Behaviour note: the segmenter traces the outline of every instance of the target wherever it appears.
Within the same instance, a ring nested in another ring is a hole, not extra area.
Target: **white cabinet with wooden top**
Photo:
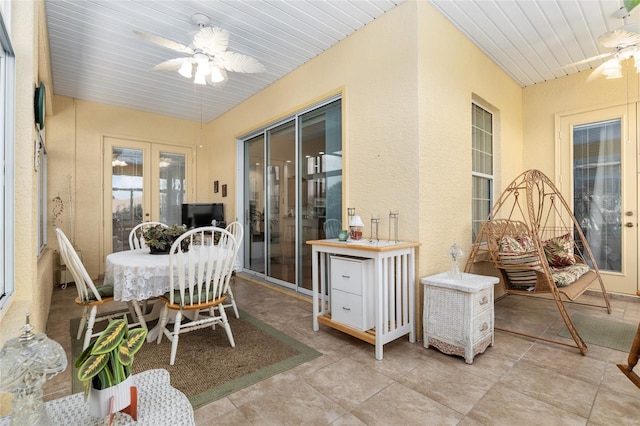
[[[355,257],[337,256],[331,256],[331,307],[332,317],[334,321],[344,324],[362,331],[366,331],[375,327],[374,306],[373,265],[373,260]]]

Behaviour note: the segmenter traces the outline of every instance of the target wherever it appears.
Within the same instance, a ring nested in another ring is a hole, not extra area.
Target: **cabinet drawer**
[[[483,311],[493,306],[493,301],[492,288],[485,288],[473,294],[472,309],[472,315],[477,315]]]
[[[332,289],[331,296],[331,304],[332,320],[366,332],[365,323],[366,319],[363,310],[363,303],[362,296],[334,289]]]
[[[494,312],[492,308],[481,313],[476,317],[473,320],[472,340],[474,344],[493,332],[494,325],[493,322]]]
[[[360,260],[354,260],[336,256],[331,256],[331,285],[332,289],[340,290],[359,295],[362,295],[363,278],[363,267],[364,261]]]

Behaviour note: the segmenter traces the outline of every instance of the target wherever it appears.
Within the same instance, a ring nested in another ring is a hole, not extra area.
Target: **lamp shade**
[[[210,63],[210,74],[211,72],[210,78],[213,83],[218,83],[223,81],[224,77],[221,72],[219,68],[212,63]]]
[[[359,227],[363,227],[364,225],[364,224],[360,216],[354,215],[351,219],[349,226]]]
[[[186,60],[181,66],[179,70],[178,69],[179,74],[183,76],[183,77],[190,78],[192,77],[192,71],[193,67],[191,62],[190,60]]]

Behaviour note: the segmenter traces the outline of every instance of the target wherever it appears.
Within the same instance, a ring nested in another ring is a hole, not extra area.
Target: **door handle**
[[[634,227],[634,224],[631,222],[627,222],[626,224],[625,222],[625,227],[632,228],[630,227]]]
[[[633,216],[634,212],[633,214],[633,211],[627,211],[626,213],[625,211],[625,216]]]

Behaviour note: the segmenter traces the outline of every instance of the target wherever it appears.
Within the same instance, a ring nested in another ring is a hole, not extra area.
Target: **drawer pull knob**
[[[485,295],[481,300],[480,303],[480,305],[483,305],[488,303],[488,299]]]
[[[350,308],[346,307],[343,306],[342,309],[346,311],[350,311]]]
[[[480,331],[486,331],[489,327],[487,323],[485,323],[487,322],[483,323],[480,329]]]
[[[350,275],[348,275],[342,274],[342,277],[345,278],[350,278]]]

